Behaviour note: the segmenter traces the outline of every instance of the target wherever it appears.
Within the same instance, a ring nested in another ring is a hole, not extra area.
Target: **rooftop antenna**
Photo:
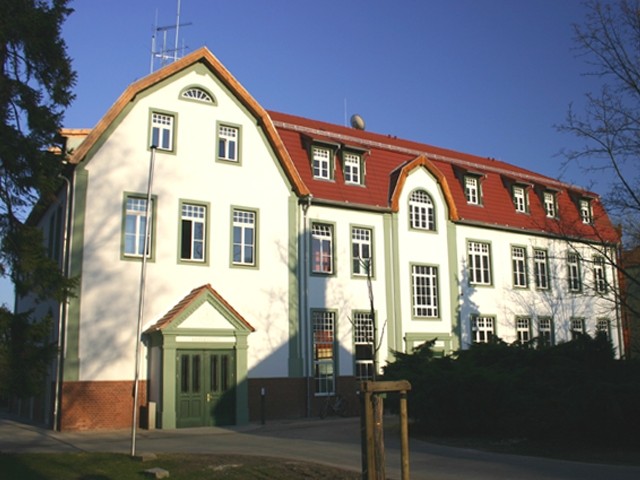
[[[177,4],[176,25],[158,26],[158,12],[156,9],[156,16],[153,30],[151,51],[150,72],[151,74],[155,69],[158,60],[160,69],[167,64],[177,60],[184,52],[185,48],[184,43],[181,49],[179,47],[179,39],[180,27],[189,26],[193,24],[190,22],[184,23],[180,23],[181,0],[177,0]],[[167,43],[167,32],[175,29],[174,48],[168,48]],[[162,47],[158,50],[157,41],[157,35],[162,33]]]

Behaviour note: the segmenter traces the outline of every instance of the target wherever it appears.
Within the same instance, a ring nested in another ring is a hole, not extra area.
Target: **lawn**
[[[190,479],[219,479],[242,480],[260,479],[297,480],[301,479],[314,480],[353,480],[360,479],[360,473],[347,471],[317,464],[266,457],[234,455],[202,455],[170,454],[158,455],[155,460],[142,462],[123,454],[89,453],[72,454],[0,454],[0,479],[5,480],[138,480],[154,477],[144,475],[145,470],[157,467],[169,471],[171,480]]]

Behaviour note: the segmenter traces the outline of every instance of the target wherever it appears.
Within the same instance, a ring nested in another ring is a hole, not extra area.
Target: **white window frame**
[[[158,150],[165,151],[174,151],[174,144],[175,116],[167,113],[152,111],[151,114],[151,135],[149,147],[154,147]]]
[[[480,205],[480,181],[478,176],[472,175],[464,175],[464,186],[465,196],[468,204],[476,205]]]
[[[374,376],[375,336],[374,322],[370,312],[354,312],[353,317],[354,353],[355,370],[354,374],[357,380],[363,381],[366,380],[372,380]]]
[[[570,328],[571,340],[575,339],[580,335],[585,334],[585,318],[574,318],[576,317],[570,319]]]
[[[352,274],[355,276],[361,276],[365,277],[369,274],[372,278],[374,273],[373,266],[373,255],[372,240],[373,234],[372,229],[361,227],[352,227],[351,230]]]
[[[583,224],[592,224],[593,220],[592,211],[591,200],[586,198],[579,199],[579,205],[580,217]]]
[[[312,320],[313,342],[313,366],[315,389],[315,396],[329,396],[335,394],[335,376],[336,370],[335,359],[336,315],[334,311],[320,310],[313,310],[311,313]]]
[[[435,207],[431,196],[424,190],[414,190],[409,197],[409,216],[411,228],[421,230],[436,231],[435,211]]]
[[[604,257],[598,255],[593,257],[593,271],[594,287],[594,291],[598,293],[607,293],[607,283],[606,276],[605,261]]]
[[[362,185],[362,156],[351,152],[343,152],[342,156],[343,158],[343,168],[344,180],[346,184],[358,185]]]
[[[332,157],[333,153],[331,149],[314,145],[312,148],[312,171],[314,179],[333,180]]]
[[[516,335],[518,343],[524,344],[528,343],[531,339],[531,318],[524,316],[519,316],[515,318],[516,326]]]
[[[543,194],[543,202],[546,215],[547,218],[557,218],[557,212],[556,195],[554,192],[546,191]]]
[[[241,208],[232,208],[232,265],[255,266],[257,259],[257,214],[255,211]]]
[[[512,190],[513,194],[513,201],[516,211],[520,213],[527,213],[528,210],[527,205],[528,201],[528,197],[527,192],[525,187],[520,185],[515,185]]]
[[[425,265],[412,265],[412,294],[413,318],[439,318],[439,306],[438,297],[439,293],[438,284],[438,267]]]
[[[313,222],[311,226],[311,251],[312,273],[317,274],[334,274],[334,256],[333,252],[334,242],[334,229],[333,225],[319,222]]]
[[[240,128],[235,126],[221,123],[222,124],[218,124],[217,139],[217,159],[224,161],[238,163],[240,158]]]
[[[554,346],[554,332],[553,321],[552,317],[538,317],[538,345],[542,347],[543,346]]]
[[[491,258],[490,244],[485,242],[473,241],[468,241],[467,247],[468,259],[469,283],[476,285],[492,285]]]
[[[581,268],[580,261],[580,254],[573,252],[569,252],[567,255],[567,267],[568,289],[571,292],[580,292],[582,289]]]
[[[185,262],[189,262],[202,263],[206,262],[207,222],[207,208],[205,205],[189,202],[181,202],[180,231],[180,261]]]
[[[511,253],[512,266],[513,286],[516,288],[528,288],[527,262],[527,251],[526,247],[516,246],[511,246]]]
[[[600,334],[604,334],[607,339],[610,340],[611,338],[611,331],[610,333],[611,324],[610,320],[605,318],[601,318],[596,320],[596,335]]]
[[[550,286],[549,267],[547,250],[535,248],[533,257],[534,267],[534,276],[536,288],[540,290],[548,290]]]
[[[131,195],[127,194],[125,197],[123,227],[123,246],[122,250],[124,258],[143,258],[144,239],[146,228],[146,210],[147,198],[141,195]],[[153,211],[155,201],[152,197],[150,206],[148,210],[150,221],[146,257],[151,259],[153,251],[153,228],[154,218]]]
[[[495,317],[491,316],[477,315],[471,316],[471,326],[473,341],[475,343],[490,343],[495,335]]]

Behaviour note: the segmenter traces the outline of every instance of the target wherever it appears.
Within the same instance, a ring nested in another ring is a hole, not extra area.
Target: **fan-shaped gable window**
[[[215,104],[215,100],[213,96],[205,90],[199,87],[190,87],[182,91],[181,98],[195,101],[208,104]]]
[[[423,230],[435,230],[435,211],[433,202],[429,194],[423,190],[417,190],[412,192],[409,198],[409,206],[410,224],[411,228]]]

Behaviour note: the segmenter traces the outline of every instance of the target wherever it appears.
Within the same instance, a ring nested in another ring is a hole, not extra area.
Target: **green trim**
[[[449,294],[451,318],[451,348],[454,350],[459,350],[462,343],[462,333],[461,310],[463,305],[459,298],[462,298],[461,285],[459,274],[457,231],[456,225],[449,221],[446,222],[448,264],[449,274]]]
[[[259,227],[260,214],[258,208],[230,205],[229,230],[230,234],[229,249],[229,268],[252,269],[257,270],[259,269],[259,265],[260,225]],[[234,263],[234,211],[240,211],[249,212],[254,214],[254,262],[250,264],[238,263]]]
[[[210,203],[201,201],[185,199],[180,199],[178,209],[178,225],[177,232],[178,236],[177,241],[177,263],[181,265],[208,266],[210,262],[210,211],[211,213]],[[205,217],[204,221],[205,225],[204,237],[204,260],[202,261],[181,258],[182,250],[182,209],[183,205],[190,205],[204,207],[205,209]]]
[[[324,143],[313,139],[309,147],[308,152],[310,165],[312,178],[315,180],[335,182],[335,171],[336,169],[335,164],[337,152],[340,146],[329,143]],[[327,178],[314,175],[314,156],[313,152],[314,148],[321,150],[325,150],[329,152],[329,177]]]
[[[351,312],[352,338],[351,337],[352,350],[352,365],[354,376],[356,376],[357,369],[356,368],[356,341],[355,343],[356,333],[355,316],[358,314],[363,314],[370,317],[371,313],[371,310],[359,309],[353,309]],[[380,334],[381,330],[380,325],[378,310],[374,308],[374,332],[375,338],[373,339],[372,348],[374,364],[374,368],[378,366],[378,371],[375,372],[376,376],[379,375],[379,360],[379,351],[377,351],[378,343],[380,340]]]
[[[372,273],[371,278],[372,281],[376,279],[376,262],[374,253],[375,251],[375,230],[373,226],[357,224],[349,224],[349,232],[350,258],[350,262],[351,278],[358,280],[367,280],[367,274],[355,274],[353,270],[353,263],[354,259],[353,254],[353,229],[357,228],[370,231],[370,244],[369,242],[370,249]]]
[[[74,194],[74,209],[72,223],[70,259],[71,263],[69,273],[71,278],[80,278],[74,295],[69,298],[65,341],[66,351],[63,373],[65,381],[78,381],[80,365],[79,351],[81,299],[83,261],[84,247],[84,223],[86,212],[87,197],[89,178],[88,172],[81,165],[75,171]]]
[[[428,234],[438,234],[438,223],[436,207],[436,203],[432,195],[428,192],[426,188],[422,187],[416,187],[408,193],[407,197],[407,223],[409,227],[409,231],[414,232],[418,232]],[[431,202],[433,216],[434,229],[424,228],[417,228],[412,225],[411,218],[411,209],[410,205],[411,201],[411,195],[418,191],[423,192],[427,195]],[[428,175],[432,178],[430,174]]]
[[[492,288],[495,286],[494,283],[495,269],[493,264],[494,262],[492,250],[492,242],[486,239],[480,240],[473,238],[466,238],[465,243],[465,257],[468,276],[467,282],[469,286],[476,288]],[[471,242],[475,243],[484,244],[488,245],[489,249],[488,253],[489,259],[489,267],[490,283],[487,284],[483,283],[472,283],[469,274],[470,270],[469,259],[469,245]]]
[[[303,377],[304,373],[302,353],[302,316],[299,318],[300,301],[299,292],[300,285],[298,268],[299,264],[299,257],[298,250],[299,240],[297,227],[299,219],[298,197],[293,194],[289,196],[288,205],[288,264],[289,268],[288,281],[289,289],[288,310],[289,308],[288,321],[289,336],[288,343],[289,348],[288,371],[288,376],[292,378]]]
[[[178,97],[181,100],[191,102],[202,105],[209,106],[217,106],[218,103],[216,98],[210,90],[198,84],[190,84],[182,89]],[[195,89],[200,90],[206,94],[211,98],[211,102],[208,102],[194,98],[185,97],[184,94],[191,89]]]
[[[444,342],[444,347],[434,347],[434,353],[438,354],[439,353],[446,356],[452,353],[455,349],[455,343],[456,341],[455,336],[447,332],[437,333],[417,333],[407,332],[405,335],[406,353],[412,353],[416,347],[428,341],[437,340]]]
[[[534,265],[533,273],[534,277],[534,287],[536,291],[551,291],[551,273],[549,263],[549,258],[548,249],[542,248],[533,248],[533,254],[532,258]],[[535,254],[537,251],[544,252],[545,256],[545,261],[546,277],[547,287],[541,287],[537,285],[536,274],[536,259]]]
[[[242,164],[242,137],[243,139],[242,125],[224,121],[216,121],[215,132],[215,143],[214,147],[215,149],[214,153],[216,162],[232,165],[241,166]],[[219,145],[220,135],[219,131],[221,126],[222,126],[237,130],[236,151],[236,159],[234,160],[219,157]]]
[[[511,267],[511,282],[513,290],[524,291],[530,289],[530,281],[529,277],[530,273],[529,268],[529,256],[527,246],[522,244],[510,244],[510,250],[509,248]],[[518,286],[514,284],[513,256],[513,248],[522,248],[524,251],[524,260],[525,280],[526,286]]]
[[[178,128],[178,112],[174,112],[156,108],[150,107],[148,113],[147,136],[147,143],[146,148],[150,153],[152,144],[152,117],[153,113],[156,113],[173,117],[172,134],[172,149],[164,149],[159,146],[156,146],[156,153],[159,153],[172,155],[176,155],[178,146],[178,140],[177,136]]]
[[[129,192],[123,192],[121,224],[120,260],[127,261],[142,262],[142,256],[130,255],[125,254],[125,240],[126,218],[126,204],[128,198],[137,198],[146,200],[147,195],[143,193]],[[157,206],[158,200],[156,194],[151,196],[152,217],[151,230],[150,234],[151,238],[151,255],[147,259],[148,262],[155,262],[156,242]]]
[[[348,182],[345,180],[345,185],[357,187],[358,186],[365,186],[365,162],[364,158],[365,154],[361,151],[354,150],[348,147],[342,147],[340,157],[341,162],[343,178],[345,178],[346,165],[345,160],[345,155],[348,154],[353,155],[358,157],[359,169],[359,182]]]
[[[398,214],[391,213],[383,216],[384,233],[385,265],[386,277],[387,319],[388,350],[387,355],[389,361],[394,360],[393,351],[403,351],[403,330],[402,325],[401,294],[399,280],[400,276],[399,269],[398,232]]]
[[[311,348],[310,351],[311,353],[311,379],[314,385],[313,392],[313,397],[325,397],[337,393],[340,362],[340,347],[339,314],[338,309],[332,308],[312,308],[309,310],[310,314],[310,326],[309,324]],[[314,373],[316,360],[314,344],[314,332],[313,317],[315,312],[327,313],[333,313],[334,317],[333,346],[333,392],[319,392],[315,391],[315,386],[316,378]]]

